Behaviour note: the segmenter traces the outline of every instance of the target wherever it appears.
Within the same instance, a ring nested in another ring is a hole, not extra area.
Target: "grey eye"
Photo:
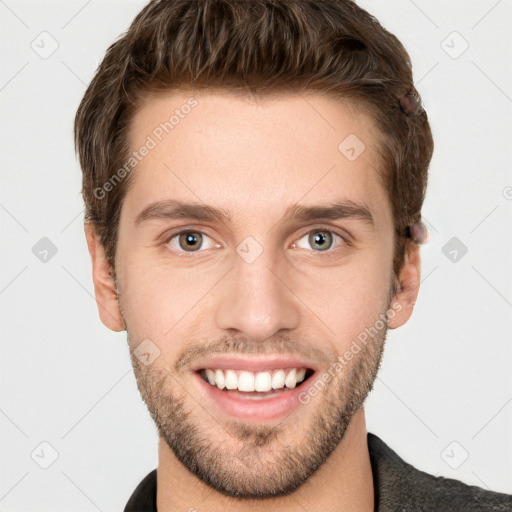
[[[339,236],[335,234],[328,230],[313,230],[302,237],[296,245],[300,247],[300,242],[306,238],[307,238],[307,243],[310,247],[301,247],[304,248],[311,248],[316,249],[320,252],[326,251],[332,247],[334,242],[334,237]]]

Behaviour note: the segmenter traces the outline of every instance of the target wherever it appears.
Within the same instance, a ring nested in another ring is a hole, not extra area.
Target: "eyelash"
[[[297,240],[297,241],[301,240],[305,236],[313,232],[328,232],[340,238],[342,241],[341,245],[346,244],[347,246],[351,246],[351,242],[347,238],[347,236],[342,235],[331,228],[326,226],[318,226],[313,228],[312,228],[302,234]],[[163,245],[167,246],[171,241],[174,238],[179,235],[186,233],[197,233],[211,238],[208,234],[198,229],[191,228],[183,229],[171,233],[166,236]],[[319,253],[319,256],[326,258],[332,258],[334,252],[338,250],[340,247],[335,248],[330,248],[323,251],[317,251],[311,250],[311,252]],[[170,249],[174,252],[177,252],[178,257],[190,257],[196,254],[207,251],[208,249],[201,251],[202,250],[189,252],[181,250],[177,251]]]

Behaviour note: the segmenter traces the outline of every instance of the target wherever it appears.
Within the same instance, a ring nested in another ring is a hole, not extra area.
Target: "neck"
[[[250,500],[246,502],[228,497],[211,488],[186,469],[176,457],[163,438],[159,439],[157,478],[157,507],[159,512],[174,512],[180,510],[195,512],[202,510],[213,512],[238,511],[262,512],[271,509],[276,512],[295,511],[299,508],[310,511],[334,512],[342,510],[346,512],[374,512],[374,494],[373,479],[367,443],[367,432],[365,422],[364,410],[362,406],[354,415],[341,442],[325,462],[303,485],[290,495],[263,500]]]

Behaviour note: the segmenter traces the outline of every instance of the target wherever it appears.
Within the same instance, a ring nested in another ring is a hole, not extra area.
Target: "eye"
[[[301,247],[300,244],[302,240],[306,239],[306,244],[315,249],[319,250],[314,252],[326,252],[333,247],[334,242],[336,237],[343,242],[347,241],[341,236],[328,229],[318,228],[307,232],[298,242],[293,244],[293,247],[307,248],[309,247]]]
[[[199,231],[188,230],[186,231],[182,231],[169,236],[165,243],[178,252],[200,252],[199,249],[210,249],[213,247],[220,247],[220,244],[214,244],[211,238],[207,235]],[[204,247],[205,240],[211,241]]]
[[[203,231],[189,229],[184,230],[168,235],[164,243],[176,252],[181,254],[202,252],[200,249],[206,250],[214,248],[222,248],[220,244],[216,243],[207,235]],[[292,244],[292,247],[307,248],[314,248],[314,252],[327,253],[326,256],[331,254],[339,245],[345,244],[350,245],[348,241],[342,236],[326,228],[316,228],[308,232],[296,242]],[[300,245],[305,238],[309,247],[304,247]],[[336,238],[342,241],[334,247]]]

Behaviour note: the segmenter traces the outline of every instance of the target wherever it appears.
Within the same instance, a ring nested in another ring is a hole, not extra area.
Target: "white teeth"
[[[286,377],[285,382],[286,387],[291,388],[289,389],[295,388],[296,384],[296,370],[292,369],[288,374]]]
[[[238,377],[238,390],[240,391],[251,392],[255,390],[254,381],[254,374],[246,371],[242,371]]]
[[[238,380],[236,374],[233,370],[228,370],[226,371],[225,372],[225,384],[226,388],[231,390],[237,388]]]
[[[285,374],[284,370],[279,370],[273,375],[272,380],[272,388],[275,389],[280,389],[284,387],[285,383]]]
[[[214,385],[216,384],[215,379],[215,375],[213,370],[211,369],[207,369],[206,371],[206,375],[210,384]]]
[[[260,372],[256,375],[255,382],[255,390],[259,392],[263,392],[270,391],[272,388],[271,384],[272,380],[272,379],[269,372]]]
[[[256,373],[242,370],[231,370],[213,369],[209,368],[205,370],[206,378],[210,384],[220,389],[237,390],[244,392],[266,392],[284,388],[293,389],[305,379],[306,372],[305,368],[285,370],[283,369],[264,371]]]
[[[222,390],[225,386],[225,379],[223,371],[219,369],[217,369],[214,374],[217,387]],[[215,385],[215,384],[216,383],[212,384]]]

